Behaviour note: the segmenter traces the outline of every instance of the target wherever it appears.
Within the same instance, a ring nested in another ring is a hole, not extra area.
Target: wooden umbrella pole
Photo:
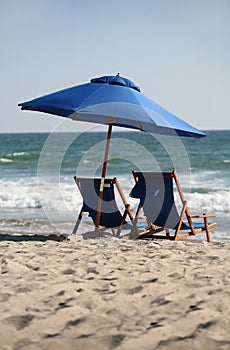
[[[109,124],[109,128],[108,129],[106,145],[104,159],[102,170],[101,180],[99,192],[98,204],[96,218],[96,223],[95,225],[97,230],[99,227],[101,213],[102,201],[103,196],[104,184],[106,173],[108,158],[109,149],[111,136],[112,132],[112,124]]]

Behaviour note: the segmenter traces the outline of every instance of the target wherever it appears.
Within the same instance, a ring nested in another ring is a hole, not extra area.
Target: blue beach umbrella
[[[100,212],[104,183],[108,158],[109,146],[112,130],[112,126],[116,126],[135,129],[143,131],[165,135],[200,138],[206,135],[202,132],[171,113],[149,98],[142,94],[139,87],[129,79],[122,77],[119,74],[115,76],[104,76],[92,79],[89,83],[79,85],[62,90],[19,104],[22,110],[29,110],[42,112],[72,119],[78,121],[89,122],[108,125],[108,129],[107,140],[104,159],[102,170],[102,179],[99,196],[98,213],[96,224],[98,226],[100,218]]]

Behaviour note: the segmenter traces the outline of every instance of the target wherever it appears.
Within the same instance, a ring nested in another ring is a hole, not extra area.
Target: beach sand
[[[0,303],[0,350],[7,350],[81,349],[94,350],[173,349],[177,350],[192,349],[230,349],[230,292],[229,288],[230,272],[229,243],[209,243],[192,239],[178,242],[163,241],[129,241],[110,237],[91,239],[85,239],[81,236],[59,241],[56,236],[17,235],[12,233],[7,234],[3,232],[0,235],[0,270],[1,274]]]

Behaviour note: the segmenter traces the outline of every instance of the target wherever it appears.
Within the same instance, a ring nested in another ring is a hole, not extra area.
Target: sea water
[[[70,234],[72,230],[82,204],[82,198],[74,181],[73,176],[100,177],[106,142],[106,132],[99,132],[63,133],[24,133],[0,134],[0,230],[8,232],[29,233],[61,233]],[[212,240],[217,241],[229,241],[230,211],[230,131],[206,131],[207,137],[199,139],[156,135],[136,131],[132,132],[113,132],[109,152],[109,158],[107,166],[107,177],[117,177],[127,200],[131,205],[134,213],[138,203],[128,195],[134,184],[131,170],[152,171],[169,171],[173,169],[177,171],[191,214],[212,213],[216,214],[215,222],[219,224],[212,232]],[[79,232],[94,230],[90,218],[86,217],[81,224]]]

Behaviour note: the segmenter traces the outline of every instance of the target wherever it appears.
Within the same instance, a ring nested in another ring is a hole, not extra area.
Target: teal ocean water
[[[49,133],[0,134],[0,230],[23,233],[29,232],[42,233],[71,233],[82,203],[80,195],[73,179],[74,175],[95,177],[100,176],[104,153],[106,136],[106,132],[86,132],[84,133]],[[116,132],[112,134],[107,172],[107,177],[117,177],[127,198],[135,212],[137,203],[129,197],[129,193],[134,183],[131,173],[132,169],[146,171],[164,171],[176,169],[192,214],[204,213],[215,213],[218,217],[214,220],[219,224],[212,232],[213,241],[229,241],[230,207],[230,131],[207,131],[207,137],[200,139],[155,136],[142,132]],[[81,227],[81,232],[93,229],[90,219],[85,219]]]

